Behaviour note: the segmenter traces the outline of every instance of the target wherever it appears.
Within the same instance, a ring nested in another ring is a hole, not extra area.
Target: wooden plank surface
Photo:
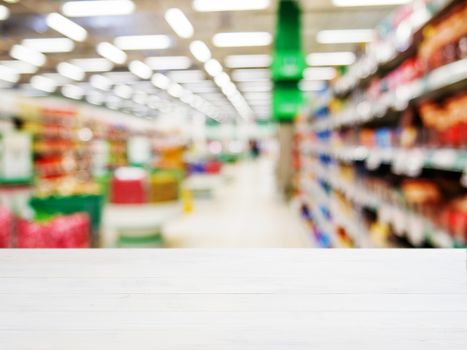
[[[465,250],[280,250],[0,250],[0,349],[12,350],[99,349],[249,349],[467,349],[467,275]]]

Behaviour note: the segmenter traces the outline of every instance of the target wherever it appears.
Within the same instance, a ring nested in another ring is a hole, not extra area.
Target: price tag
[[[373,170],[377,169],[380,165],[382,161],[380,152],[376,150],[374,150],[369,152],[368,156],[365,161],[365,165],[367,169],[372,170]]]
[[[419,149],[415,149],[413,150],[408,152],[406,158],[407,159],[405,168],[405,172],[408,176],[415,177],[420,175],[425,161],[425,153],[423,150]]]
[[[433,165],[439,168],[444,169],[448,169],[455,165],[456,159],[456,151],[452,150],[436,150],[432,156],[432,161]]]
[[[403,236],[407,228],[407,215],[406,215],[405,211],[395,207],[395,209],[393,213],[393,224],[395,231],[396,235]]]
[[[401,150],[396,152],[392,162],[392,171],[396,174],[402,174],[405,172],[407,159],[406,156],[406,151]]]
[[[452,248],[454,244],[453,240],[449,234],[441,230],[436,230],[438,231],[434,231],[432,239],[435,246],[441,248]]]

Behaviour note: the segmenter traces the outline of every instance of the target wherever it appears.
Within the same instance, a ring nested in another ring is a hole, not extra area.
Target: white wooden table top
[[[207,350],[310,349],[362,350],[401,349],[441,349],[446,350],[467,349],[467,304],[466,259],[465,250],[270,250],[0,250],[0,350],[52,350],[193,349]]]

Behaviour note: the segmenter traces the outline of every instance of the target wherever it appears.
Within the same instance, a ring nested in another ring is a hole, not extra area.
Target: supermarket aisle
[[[311,244],[295,211],[286,203],[282,201],[275,187],[273,161],[267,158],[263,158],[257,161],[247,161],[227,167],[225,173],[228,178],[215,192],[214,199],[196,200],[194,212],[167,224],[164,230],[169,247],[239,247],[243,248],[254,247],[307,247]]]

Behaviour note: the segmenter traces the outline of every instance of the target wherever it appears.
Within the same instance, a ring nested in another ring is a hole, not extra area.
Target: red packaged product
[[[4,207],[0,207],[0,248],[7,248],[11,247],[11,237],[13,226],[13,216],[9,209]]]
[[[205,165],[206,172],[209,174],[219,174],[222,168],[222,163],[217,161],[207,161]]]
[[[37,223],[29,221],[25,219],[19,219],[17,222],[17,248],[48,248],[48,234],[49,230],[48,223]]]
[[[110,199],[112,203],[117,204],[138,204],[147,203],[148,199],[147,188],[145,181],[145,179],[123,179],[113,178],[111,184],[111,194]]]

